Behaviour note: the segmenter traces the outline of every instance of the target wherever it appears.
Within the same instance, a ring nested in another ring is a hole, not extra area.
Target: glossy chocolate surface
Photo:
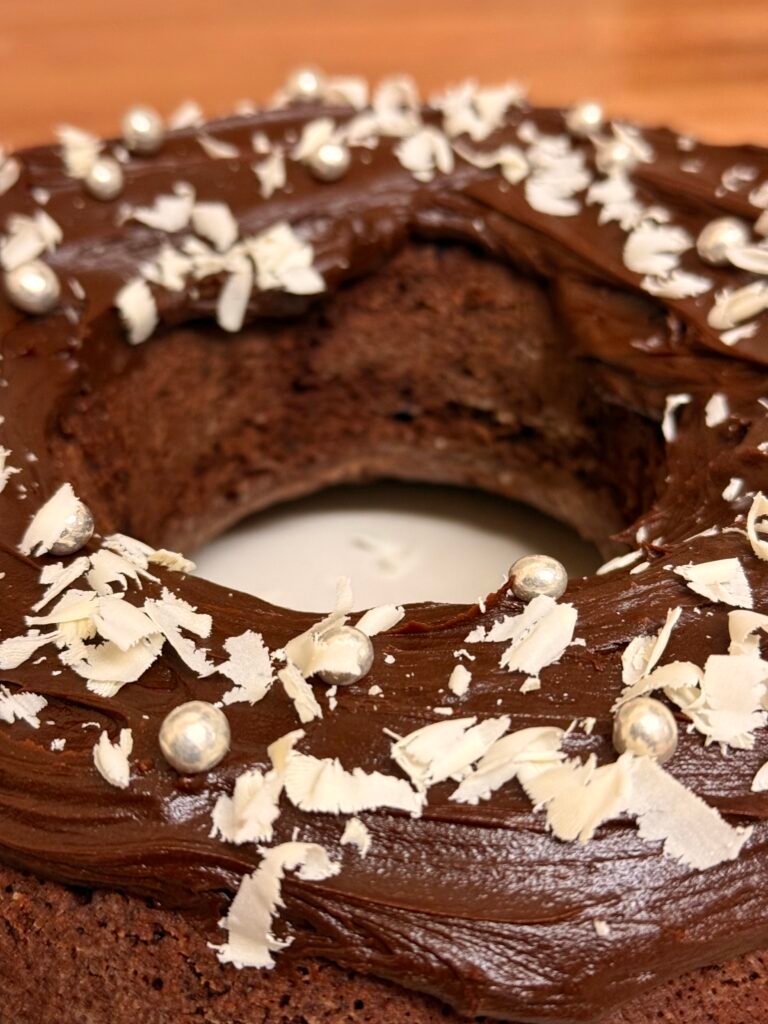
[[[461,702],[445,691],[468,629],[521,607],[504,588],[486,607],[413,606],[396,632],[375,638],[375,667],[364,681],[339,691],[337,709],[309,727],[302,751],[391,773],[387,728],[402,735],[433,720],[436,705],[454,705],[456,715],[511,715],[514,728],[596,718],[593,735],[575,730],[565,749],[613,760],[611,706],[621,688],[621,651],[633,637],[658,630],[670,606],[684,608],[665,660],[696,660],[728,650],[727,607],[693,595],[667,566],[740,556],[760,612],[768,599],[768,574],[734,524],[743,528],[749,497],[726,503],[720,495],[732,477],[742,478],[745,492],[768,490],[768,418],[760,398],[767,394],[768,324],[731,348],[705,322],[709,298],[659,301],[643,296],[621,256],[625,233],[615,224],[599,225],[594,206],[572,217],[549,217],[530,208],[520,187],[459,161],[454,172],[420,184],[393,156],[391,139],[370,151],[354,150],[350,173],[337,184],[317,184],[301,166],[290,166],[291,193],[259,198],[249,139],[256,128],[279,140],[318,113],[292,110],[218,122],[209,131],[243,151],[241,160],[211,160],[190,130],[174,133],[157,156],[130,160],[122,202],[149,203],[180,179],[193,185],[199,199],[226,201],[246,235],[284,218],[310,237],[330,293],[375,270],[412,242],[467,243],[544,284],[574,360],[590,368],[602,402],[659,422],[667,393],[687,392],[693,399],[679,414],[679,437],[667,447],[666,485],[643,517],[649,569],[572,581],[566,597],[578,608],[577,636],[585,639],[544,672],[541,691],[520,694],[521,677],[499,669],[496,644],[474,645],[473,686]],[[663,979],[768,944],[768,794],[750,793],[751,780],[768,756],[768,738],[760,732],[754,749],[725,756],[682,728],[680,749],[668,769],[735,823],[758,825],[740,858],[700,874],[666,858],[627,821],[612,821],[584,846],[556,841],[515,782],[474,808],[450,802],[451,783],[432,788],[422,819],[382,811],[363,814],[373,845],[364,861],[344,847],[342,873],[324,883],[285,879],[286,919],[297,938],[287,955],[320,955],[437,995],[463,1012],[528,1022],[586,1022]],[[0,857],[15,866],[74,885],[123,889],[204,914],[216,942],[215,918],[243,875],[260,863],[258,849],[209,838],[211,805],[244,768],[267,764],[267,744],[298,726],[295,710],[278,686],[257,706],[231,705],[232,754],[207,776],[182,780],[163,760],[157,744],[157,726],[167,710],[190,698],[217,700],[230,684],[218,674],[200,682],[171,652],[111,700],[99,699],[45,650],[47,658],[1,674],[3,683],[47,696],[39,732],[22,723],[0,726]],[[47,258],[65,284],[61,311],[44,319],[27,318],[0,302],[2,442],[20,467],[0,498],[0,636],[17,635],[39,594],[40,559],[25,558],[16,547],[30,515],[68,476],[60,424],[74,405],[116,383],[180,331],[194,331],[215,306],[214,281],[180,293],[157,292],[163,325],[144,347],[129,347],[113,307],[115,292],[159,246],[163,235],[132,221],[116,226],[117,204],[94,201],[65,172],[54,147],[24,151],[22,181],[0,199],[0,218],[35,211],[31,188],[50,190],[47,212],[62,226],[64,242]],[[687,173],[673,133],[646,131],[656,158],[634,172],[644,200],[664,205],[694,234],[714,216],[724,213],[755,219],[745,191],[719,193],[723,171],[746,163],[768,179],[766,151],[696,146],[699,173]],[[255,628],[274,651],[314,620],[198,579],[168,580],[178,594],[214,618],[211,657],[219,659],[224,638]],[[97,728],[134,730],[133,783],[123,792],[108,786],[92,765]],[[275,842],[298,835],[337,851],[344,818],[300,813],[284,800]],[[255,292],[246,335],[267,317],[293,318],[324,300]],[[515,141],[518,122],[531,119],[547,133],[565,130],[558,111],[512,111],[497,140]],[[196,521],[148,541],[198,538],[223,524],[195,509]],[[738,270],[704,267],[692,251],[682,265],[732,287],[752,278]],[[703,407],[714,391],[727,396],[731,416],[716,428],[705,427]],[[103,533],[125,525],[110,509],[110,495],[90,495]],[[610,920],[610,939],[596,937],[593,920]],[[208,324],[199,328],[205,344],[221,344]],[[60,754],[48,749],[56,736],[68,740]],[[377,683],[386,697],[367,694]]]

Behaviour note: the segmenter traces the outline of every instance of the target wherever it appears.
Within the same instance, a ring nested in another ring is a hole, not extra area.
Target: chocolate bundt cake
[[[768,150],[710,146],[666,130],[606,121],[596,103],[563,110],[532,108],[518,88],[461,86],[422,105],[408,79],[389,79],[369,96],[364,83],[304,71],[266,108],[207,123],[189,103],[166,124],[149,108],[130,110],[118,142],[62,127],[58,144],[0,157],[0,375],[0,962],[2,1021],[247,1024],[421,1024],[481,1016],[531,1024],[764,1024],[768,1016],[768,557],[768,315]],[[570,524],[611,558],[595,576],[561,583],[554,562],[537,556],[477,606],[384,606],[354,617],[347,581],[325,617],[286,610],[198,579],[183,555],[253,510],[334,484],[383,478],[463,484],[523,500]]]

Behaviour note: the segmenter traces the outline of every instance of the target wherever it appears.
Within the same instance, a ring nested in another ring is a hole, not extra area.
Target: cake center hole
[[[196,553],[199,574],[226,587],[247,592],[272,603],[297,610],[321,611],[333,602],[335,582],[342,574],[352,579],[356,610],[386,603],[433,601],[470,603],[498,588],[510,564],[523,554],[542,551],[561,560],[572,577],[592,573],[602,560],[593,545],[579,538],[573,530],[525,506],[476,491],[436,486],[383,483],[337,488],[252,516]]]

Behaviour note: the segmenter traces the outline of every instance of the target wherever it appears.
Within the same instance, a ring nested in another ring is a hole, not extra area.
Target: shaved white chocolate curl
[[[50,553],[60,555],[69,555],[74,553],[87,543],[93,533],[94,525],[91,513],[75,494],[71,484],[65,482],[39,510],[30,523],[19,545],[19,550],[25,555],[40,555]]]

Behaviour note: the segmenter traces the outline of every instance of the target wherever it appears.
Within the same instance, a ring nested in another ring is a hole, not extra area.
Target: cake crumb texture
[[[243,971],[219,964],[203,926],[178,913],[147,906],[147,901],[115,893],[79,891],[3,868],[0,872],[2,906],[0,936],[0,979],[3,995],[0,1007],[0,1024],[176,1024],[189,1021],[204,1024],[432,1024],[463,1019],[433,998],[317,960],[299,961],[284,953],[273,971]],[[705,968],[668,983],[601,1020],[598,1024],[764,1024],[768,1019],[768,950],[749,954],[718,967]]]

